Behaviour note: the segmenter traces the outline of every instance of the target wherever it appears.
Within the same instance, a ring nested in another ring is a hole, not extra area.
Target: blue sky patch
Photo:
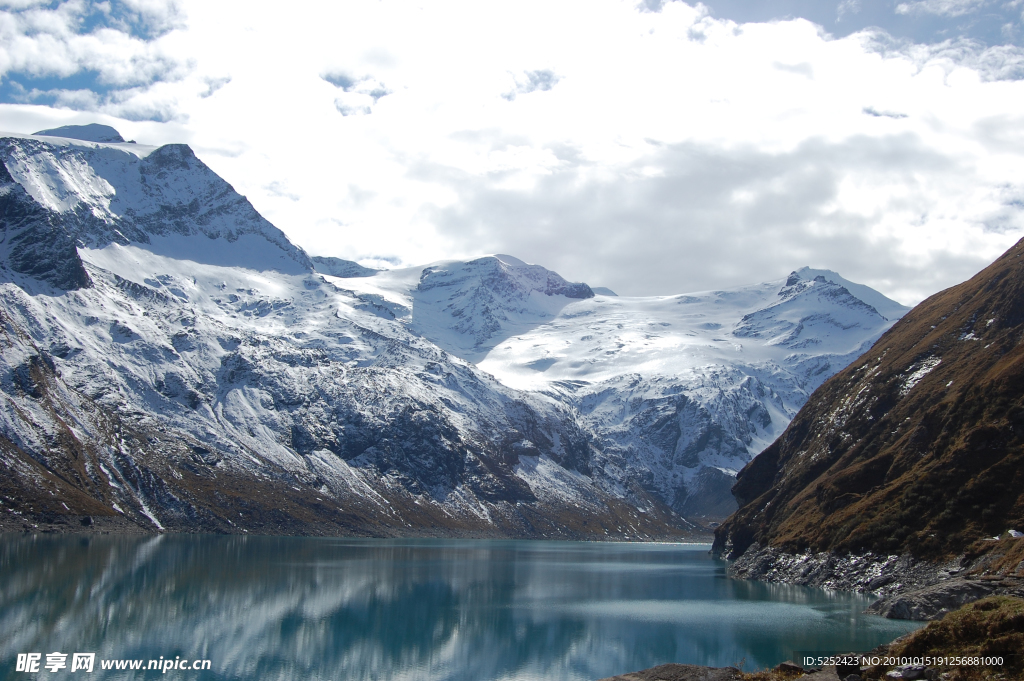
[[[966,38],[987,45],[1009,45],[1024,46],[1024,28],[1021,15],[1024,8],[1020,4],[1003,0],[837,0],[829,2],[818,0],[704,0],[713,17],[746,23],[802,18],[818,24],[835,37],[842,37],[867,28],[881,28],[894,37],[924,44],[931,44],[959,38]],[[650,1],[643,7],[652,8]]]
[[[15,66],[0,74],[0,103],[35,104],[89,111],[114,102],[124,102],[140,87],[181,77],[181,65],[165,56],[149,53],[146,45],[183,24],[184,16],[174,0],[161,4],[143,5],[141,10],[115,0],[110,2],[69,3],[52,2],[23,9],[7,9],[1,13],[14,31],[30,41],[37,41],[34,48],[26,48],[8,62]],[[105,51],[72,46],[68,38],[72,36],[95,36],[101,42],[109,41],[109,31],[115,31],[132,39],[133,49],[118,56],[108,56]],[[127,111],[127,117],[144,120],[168,120],[168,111]],[[68,48],[41,60],[33,51],[45,50],[54,41],[67,44]],[[18,48],[16,43],[7,49]]]

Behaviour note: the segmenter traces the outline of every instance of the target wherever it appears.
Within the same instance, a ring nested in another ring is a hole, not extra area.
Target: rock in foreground
[[[894,642],[879,652],[885,657],[915,660],[927,678],[940,678],[961,681],[986,678],[1019,679],[1024,675],[1024,656],[1020,655],[1024,647],[1024,599],[1004,596],[998,596],[980,600],[948,614],[940,620]],[[865,676],[872,678],[912,678],[908,675],[894,676],[888,666],[879,666],[871,669]]]
[[[737,681],[742,678],[742,673],[737,669],[733,667],[715,668],[694,665],[674,664],[665,664],[645,670],[609,677],[600,681]]]

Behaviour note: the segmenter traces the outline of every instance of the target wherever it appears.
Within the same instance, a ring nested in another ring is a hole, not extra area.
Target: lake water
[[[920,625],[861,614],[872,599],[852,594],[728,579],[724,562],[710,558],[707,545],[461,540],[373,540],[171,535],[139,538],[64,536],[27,537],[4,535],[0,545],[0,678],[37,678],[15,671],[18,653],[54,653],[67,654],[67,668],[54,675],[41,668],[41,678],[78,677],[70,672],[74,653],[96,653],[93,678],[497,680],[556,679],[590,680],[669,662],[761,668],[794,656],[794,651],[865,651]],[[101,660],[166,660],[210,659],[210,671],[101,671]]]

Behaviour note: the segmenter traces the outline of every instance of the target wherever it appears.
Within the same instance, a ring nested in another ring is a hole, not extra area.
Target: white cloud
[[[629,0],[390,2],[352,1],[310,2],[289,13],[270,3],[186,3],[148,21],[165,32],[147,38],[124,32],[106,48],[85,49],[60,13],[52,15],[55,63],[48,66],[39,43],[19,66],[57,73],[102,61],[109,82],[127,83],[116,95],[68,92],[56,100],[96,114],[14,104],[0,106],[0,127],[24,132],[96,119],[143,143],[185,142],[303,247],[316,254],[407,264],[498,251],[553,267],[566,277],[612,288],[622,294],[675,293],[779,277],[801,264],[830,268],[910,302],[967,277],[1024,234],[1024,148],[1018,102],[1024,101],[1020,49],[986,48],[962,39],[925,47],[866,31],[837,41],[804,20],[739,25],[710,17],[702,6]],[[154,73],[131,85],[132,58]]]
[[[381,81],[369,75],[356,77],[343,70],[330,70],[320,75],[323,79],[341,90],[334,103],[337,110],[344,116],[371,114],[379,99],[392,93]]]
[[[919,71],[932,67],[941,68],[947,75],[959,70],[971,70],[987,81],[1024,79],[1024,50],[1013,45],[1003,45],[987,46],[971,40],[958,38],[931,44],[917,44],[904,40],[896,41],[882,31],[863,31],[861,38],[866,49],[877,52],[888,58],[904,59],[914,64]]]
[[[17,10],[22,10],[27,8],[50,4],[49,0],[0,0],[0,8],[7,8]]]
[[[886,117],[896,119],[906,118],[907,114],[891,111],[879,110],[871,106],[867,106],[863,108],[863,112],[868,115],[876,117]]]
[[[548,91],[557,84],[560,79],[554,72],[548,69],[540,69],[524,72],[521,76],[512,73],[514,84],[512,89],[501,96],[508,101],[514,100],[518,94],[526,94],[538,91]]]
[[[161,41],[151,36],[183,25],[184,17],[176,3],[151,0],[121,0],[113,11],[109,3],[93,4],[78,0],[59,3],[55,8],[28,3],[8,3],[8,10],[0,11],[0,77],[21,74],[35,78],[46,77],[67,78],[83,71],[95,72],[100,85],[114,87],[129,87],[182,77],[187,70],[187,58],[179,60],[164,50]],[[89,19],[97,22],[91,30],[82,33],[81,27]]]
[[[187,25],[181,2],[177,0],[118,0],[118,4],[126,10],[126,25],[137,24],[154,33],[162,33],[177,28],[182,28]]]
[[[458,199],[432,218],[450,238],[478,242],[483,250],[521,253],[566,271],[583,272],[592,283],[642,294],[699,289],[714,281],[717,287],[773,278],[806,264],[830,267],[879,286],[904,299],[916,299],[954,277],[967,278],[987,262],[972,252],[1000,238],[1007,229],[1019,234],[1024,225],[1004,186],[980,191],[974,182],[962,183],[972,172],[960,162],[925,146],[915,134],[900,134],[878,137],[855,137],[838,143],[811,139],[789,152],[771,153],[687,143],[656,147],[614,178],[583,178],[579,167],[566,167],[547,176],[529,190],[504,189],[470,175],[463,176]],[[438,171],[452,185],[451,169],[421,168],[425,180]],[[955,263],[949,257],[953,244],[964,250]]]

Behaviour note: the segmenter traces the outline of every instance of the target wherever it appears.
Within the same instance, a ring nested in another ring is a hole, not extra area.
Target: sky
[[[693,5],[677,0],[357,0],[290,3],[171,0],[71,1],[0,0],[0,130],[25,134],[66,124],[104,123],[142,144],[185,143],[306,252],[391,268],[503,252],[621,295],[667,295],[775,280],[804,265],[834,270],[908,305],[972,276],[1024,235],[1024,0],[722,0]]]

